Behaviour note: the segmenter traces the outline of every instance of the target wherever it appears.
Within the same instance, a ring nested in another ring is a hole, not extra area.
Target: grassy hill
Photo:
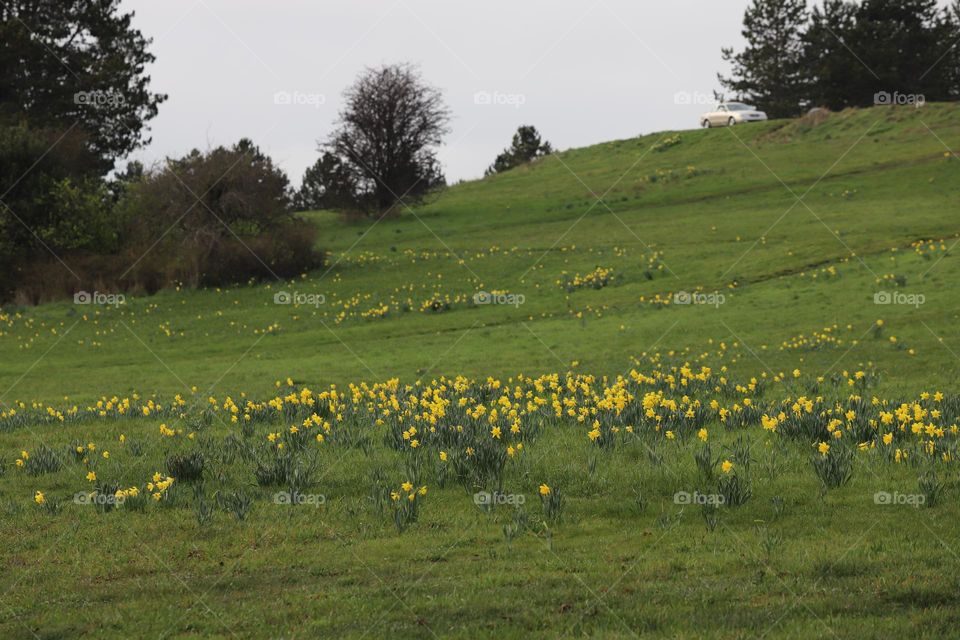
[[[875,108],[725,129],[659,133],[563,152],[506,174],[454,186],[423,206],[376,221],[346,224],[331,212],[310,212],[330,257],[328,269],[291,281],[130,296],[120,305],[61,303],[2,311],[0,328],[0,637],[633,637],[946,637],[958,623],[960,400],[956,245],[960,231],[960,109],[930,103],[922,108]]]
[[[960,228],[956,215],[960,165],[948,150],[960,148],[960,118],[955,105],[929,105],[922,109],[880,108],[738,128],[662,133],[572,150],[500,176],[454,186],[429,205],[372,223],[343,225],[334,214],[314,213],[331,267],[298,280],[214,291],[168,291],[152,297],[130,296],[124,306],[78,306],[68,302],[6,312],[0,335],[0,387],[14,386],[4,400],[77,398],[86,401],[106,393],[182,392],[186,386],[231,388],[265,394],[279,376],[314,385],[441,375],[497,376],[564,370],[577,360],[581,369],[605,375],[621,372],[643,353],[659,348],[693,358],[715,349],[719,340],[742,353],[731,365],[753,373],[804,364],[813,371],[873,361],[891,384],[915,388],[956,374],[958,345],[944,345],[958,316],[948,285],[958,277],[951,250]],[[723,292],[720,308],[651,304],[678,291]],[[599,268],[611,270],[608,287],[569,292],[559,283]],[[922,307],[873,305],[876,291],[924,294]],[[523,295],[522,306],[471,304],[477,291],[500,291]],[[803,335],[812,340],[826,327],[836,340],[815,349],[783,350],[783,345]],[[313,296],[325,304],[277,306],[273,296],[281,291]],[[865,339],[876,319],[883,319],[897,346]],[[451,304],[441,313],[420,310],[436,296]],[[94,381],[77,370],[97,371]]]

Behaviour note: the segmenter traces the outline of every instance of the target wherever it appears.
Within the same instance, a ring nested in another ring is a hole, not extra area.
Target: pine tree
[[[948,47],[949,27],[935,0],[865,0],[858,10],[857,25],[851,45],[872,73],[865,69],[852,88],[860,105],[873,104],[874,95],[880,92],[923,95],[927,101],[945,100],[950,94],[951,74],[950,64],[943,56]]]
[[[88,138],[88,146],[98,159],[87,168],[92,172],[104,174],[114,167],[115,161],[149,142],[147,125],[167,96],[150,91],[150,77],[143,71],[155,58],[147,49],[151,41],[132,26],[133,13],[125,13],[119,0],[4,0],[0,5],[0,121],[15,123],[25,122],[32,128],[82,131]]]
[[[756,105],[773,117],[790,117],[799,113],[805,92],[805,75],[802,68],[803,42],[802,37],[808,14],[805,0],[754,0],[744,14],[742,35],[747,41],[746,49],[736,54],[732,48],[723,48],[723,61],[732,64],[732,77],[726,78],[718,74],[721,85],[745,101]]]
[[[841,0],[826,0],[822,7],[815,7],[812,12],[810,25],[804,36],[804,53],[802,61],[809,87],[808,97],[811,104],[838,110],[857,104],[850,91],[859,76],[867,71],[848,43],[853,39],[856,26],[857,4]]]
[[[949,11],[940,11],[935,0],[866,0],[860,4],[835,0],[826,0],[823,9],[814,9],[810,28],[806,34],[804,63],[810,76],[813,102],[834,109],[897,102],[897,96],[916,102],[921,95],[925,101],[946,100],[956,95],[957,73],[955,49],[951,49],[960,35]]]
[[[359,178],[352,169],[333,154],[325,151],[314,165],[306,170],[301,187],[294,199],[294,207],[299,210],[310,210],[329,209],[333,210],[356,209],[364,196],[359,193]]]
[[[543,142],[539,133],[534,126],[524,125],[519,127],[512,139],[511,146],[498,155],[493,164],[485,171],[485,175],[491,175],[505,171],[529,162],[539,157],[551,154],[554,150],[549,142]]]

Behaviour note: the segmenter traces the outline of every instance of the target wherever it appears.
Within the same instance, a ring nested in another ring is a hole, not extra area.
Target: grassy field
[[[960,417],[956,242],[960,234],[960,113],[956,105],[929,104],[921,108],[878,108],[724,129],[658,133],[560,153],[503,175],[453,186],[423,206],[365,223],[344,223],[332,212],[312,212],[329,267],[296,280],[125,297],[122,304],[61,302],[0,311],[0,637],[632,637],[945,637],[958,624],[958,428]]]

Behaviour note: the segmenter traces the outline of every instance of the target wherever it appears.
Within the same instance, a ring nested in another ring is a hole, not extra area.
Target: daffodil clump
[[[588,455],[594,465],[614,449],[631,448],[658,458],[694,458],[703,480],[718,487],[731,505],[747,500],[751,494],[750,454],[725,448],[726,433],[767,446],[796,442],[810,452],[812,471],[828,489],[849,482],[856,456],[868,457],[876,463],[938,469],[954,464],[960,444],[960,397],[933,390],[912,398],[881,397],[870,392],[878,378],[869,367],[809,379],[799,367],[736,380],[726,368],[667,362],[657,353],[623,375],[606,379],[577,371],[496,378],[441,377],[404,384],[397,379],[314,390],[289,378],[277,380],[274,397],[256,400],[243,393],[211,397],[187,404],[183,398],[107,397],[83,411],[37,404],[9,410],[0,428],[15,429],[24,421],[47,426],[86,420],[98,431],[127,420],[152,422],[142,437],[109,436],[115,447],[81,439],[57,445],[54,431],[44,436],[50,443],[24,442],[15,449],[9,477],[68,473],[77,485],[72,490],[131,491],[112,484],[147,451],[162,451],[160,470],[148,485],[137,489],[149,504],[163,501],[175,481],[195,486],[241,473],[258,486],[296,493],[308,490],[326,450],[364,449],[385,443],[397,457],[411,483],[441,487],[451,480],[471,492],[500,490],[513,474],[524,474],[543,434],[561,429],[583,445],[568,452],[571,457]],[[398,516],[401,528],[416,520],[418,493],[392,489],[403,501],[383,492],[382,503],[415,503]],[[208,430],[212,424],[228,430],[225,436],[213,436]],[[735,346],[721,341],[714,345],[720,354]]]
[[[589,288],[597,290],[601,289],[607,286],[613,278],[613,269],[605,267],[599,266],[592,271],[585,274],[578,274],[570,275],[565,272],[561,274],[563,279],[556,282],[569,293],[582,288]]]
[[[544,483],[539,486],[538,492],[543,510],[545,521],[550,524],[557,524],[561,521],[565,502],[564,496],[560,489]]]
[[[150,482],[147,483],[146,488],[152,500],[158,502],[164,499],[167,495],[168,491],[175,481],[174,477],[166,476],[159,472],[155,472],[152,477]]]
[[[398,531],[402,532],[418,519],[421,507],[428,490],[426,484],[416,487],[409,481],[405,481],[397,489],[390,491],[390,498],[392,506],[393,519]]]

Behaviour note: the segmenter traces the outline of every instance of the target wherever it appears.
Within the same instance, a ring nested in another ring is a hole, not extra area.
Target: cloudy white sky
[[[442,90],[453,113],[452,131],[440,153],[449,181],[479,177],[520,124],[533,124],[558,148],[569,148],[671,128],[693,127],[713,89],[718,89],[716,71],[726,71],[720,57],[720,47],[741,44],[740,21],[748,0],[253,0],[123,0],[123,8],[135,11],[134,25],[152,39],[157,62],[149,69],[155,90],[170,94],[152,125],[152,144],[133,156],[149,162],[196,148],[232,143],[244,136],[252,138],[284,167],[295,185],[317,157],[316,141],[328,135],[341,104],[341,93],[364,67],[399,62],[419,64],[425,79]],[[291,97],[291,104],[276,104],[277,93]],[[689,96],[693,104],[677,104],[677,93]]]

